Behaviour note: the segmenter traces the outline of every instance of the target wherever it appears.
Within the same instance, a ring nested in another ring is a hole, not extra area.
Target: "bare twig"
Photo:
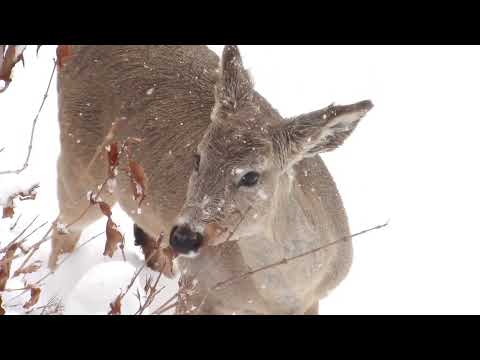
[[[225,241],[229,241],[234,234],[235,234],[239,227],[243,222],[246,217],[247,214],[251,211],[253,207],[250,205],[247,209],[244,214],[241,214],[241,216],[240,220],[232,231],[230,231],[229,235]]]
[[[247,214],[254,208],[250,205],[243,214],[241,212],[240,215],[241,215],[240,219],[233,229],[229,233],[225,241],[226,242],[230,240],[236,232],[245,219]],[[164,308],[172,301],[180,296],[182,292],[181,288],[158,308],[151,314],[159,315],[164,312]],[[219,253],[218,255],[206,263],[192,278],[196,278],[210,266],[220,259]]]
[[[120,300],[126,295],[133,285],[135,281],[140,274],[146,266],[150,259],[151,260],[152,259],[154,255],[156,255],[159,249],[158,247],[156,250],[157,251],[153,251],[140,267],[137,269],[129,284],[124,292],[120,295],[119,294]]]
[[[26,158],[22,167],[16,170],[0,171],[0,175],[9,174],[13,173],[18,174],[25,170],[28,166],[28,164],[31,154],[33,146],[33,142],[36,125],[38,119],[46,101],[53,77],[57,66],[57,63],[54,58],[54,65],[50,77],[47,88],[43,97],[43,99],[36,115],[33,121],[28,149]]]
[[[54,296],[48,301],[46,305],[35,307],[27,311],[26,310],[26,314],[29,314],[37,310],[42,310],[41,314],[39,315],[52,314],[59,313],[63,308],[63,306],[60,299],[59,298]],[[53,308],[53,310],[49,311],[50,308]]]
[[[45,226],[48,222],[48,220],[40,225],[32,231],[21,240],[17,243],[20,245],[24,243],[29,237],[41,228]]]
[[[61,301],[62,300],[57,297],[53,296],[48,302],[45,306],[40,307],[36,308],[37,310],[43,308],[42,313],[41,311],[40,315],[51,314],[56,314],[60,313],[63,309],[63,306]],[[53,310],[47,313],[47,309],[52,308],[53,306]]]
[[[148,283],[148,292],[147,297],[144,304],[140,306],[139,310],[134,314],[137,315],[142,315],[145,310],[152,304],[155,298],[165,287],[165,286],[161,287],[158,291],[157,289],[156,291],[158,283],[162,275],[163,271],[163,269],[162,270],[158,275],[155,284],[151,287]],[[163,267],[163,268],[166,266],[166,262]]]
[[[161,234],[158,240],[156,241],[155,250],[151,252],[149,256],[148,256],[140,267],[135,271],[134,275],[131,280],[125,291],[120,293],[115,299],[113,303],[110,304],[111,307],[113,311],[113,308],[114,304],[120,304],[122,300],[129,291],[140,274],[144,269],[147,265],[150,260],[156,255],[157,255],[160,250],[160,243],[161,243],[163,239],[162,240],[163,235]]]
[[[95,195],[86,208],[78,217],[68,224],[66,226],[67,229],[76,223],[83,218],[90,209],[91,207],[96,205],[100,197],[100,196],[108,182],[113,178],[109,174],[106,178],[101,185],[99,189],[95,194]],[[129,138],[127,138],[122,145],[118,155],[119,159],[121,157],[129,143]]]
[[[388,220],[386,223],[364,230],[349,236],[345,236],[339,239],[332,242],[300,254],[289,258],[284,258],[278,261],[262,267],[249,271],[237,276],[232,277],[223,281],[219,282],[209,289],[206,293],[200,304],[197,309],[198,311],[205,302],[210,293],[217,290],[223,289],[238,281],[242,280],[255,274],[272,268],[277,266],[286,264],[290,262],[307,256],[325,249],[341,242],[348,241],[355,237],[362,235],[369,232],[383,228],[389,225]]]
[[[13,292],[20,291],[29,290],[32,288],[29,286],[24,286],[26,287],[18,288],[7,288],[2,291],[4,292]]]
[[[22,216],[22,214],[20,214],[17,218],[14,224],[11,226],[9,230],[11,231],[15,230],[14,229],[17,225],[19,221]]]
[[[179,296],[179,292],[177,292],[173,295],[167,300],[158,308],[151,314],[158,315],[165,311],[164,310],[167,305],[174,300]]]
[[[20,238],[36,220],[38,218],[38,214],[15,238],[7,245],[2,249],[1,248],[0,253],[6,252],[8,248]]]
[[[105,233],[106,232],[102,232],[96,235],[95,235],[76,248],[75,251],[77,251],[82,247],[86,245],[92,241]],[[44,276],[40,279],[35,282],[36,283],[31,284],[31,286],[39,285],[41,281],[45,280],[48,277],[54,274],[54,271],[50,271]],[[57,267],[63,264],[64,263],[73,256],[74,253],[70,253],[69,255],[65,257],[62,261],[58,263]]]
[[[124,121],[126,119],[122,118],[121,119],[114,121],[109,131],[105,137],[103,141],[97,148],[95,153],[87,166],[85,172],[83,173],[88,174],[90,170],[94,163],[100,155],[105,147],[111,142],[112,142],[120,125],[120,121]]]
[[[178,304],[178,302],[176,302],[168,306],[163,308],[154,314],[159,315],[160,315],[165,312],[171,309],[176,307]]]
[[[52,223],[52,224],[41,240],[36,243],[32,245],[28,251],[29,252],[26,258],[20,267],[20,269],[24,268],[26,264],[34,254],[39,249],[42,244],[51,239],[50,235],[53,230],[57,225],[60,218],[59,214],[56,219]],[[107,176],[97,192],[95,196],[86,208],[78,217],[68,224],[66,226],[66,230],[67,229],[79,221],[85,216],[90,208],[95,205],[99,198],[103,190],[112,176]],[[120,157],[127,147],[132,142],[138,142],[138,140],[133,138],[127,138],[122,145],[118,156]],[[54,273],[54,271],[50,271],[33,285],[36,285]],[[82,244],[79,248],[95,238],[101,235],[100,233],[89,240],[84,244]],[[12,300],[24,294],[27,291],[25,291],[15,296]],[[63,261],[57,264],[57,268],[67,260],[67,257]],[[155,253],[154,251],[152,257]]]
[[[120,247],[122,255],[124,262],[128,261],[127,260],[125,254],[124,248],[125,242],[125,236],[123,233],[122,237],[122,241],[119,247]]]
[[[342,242],[347,241],[355,237],[362,235],[371,231],[377,230],[388,226],[388,221],[386,223],[367,229],[349,236],[346,236],[327,244],[308,251],[292,257],[288,258],[284,258],[276,262],[247,272],[235,277],[230,278],[224,281],[218,283],[212,287],[212,290],[218,290],[227,286],[233,283],[246,278],[252,275],[265,270],[270,269],[277,266],[286,264],[290,262],[307,256],[339,243]]]
[[[54,271],[49,271],[48,273],[34,283],[29,285],[32,286],[39,286],[41,282],[50,276],[54,274]],[[105,233],[103,232],[94,236],[76,248],[76,250],[77,250],[103,234]],[[45,236],[48,236],[48,231],[47,233],[42,240],[30,248],[35,250],[34,251],[38,250],[39,246],[40,246],[42,241],[48,240],[49,239]],[[59,266],[69,259],[70,259],[73,254],[74,253],[71,253],[60,262],[57,267]],[[33,252],[32,251],[27,259],[28,260],[23,262],[20,268],[20,269],[25,267],[27,261],[29,260],[33,254]],[[11,299],[13,300],[23,295],[27,290],[19,289],[24,291]],[[50,230],[54,227],[51,227],[49,231],[52,231]]]
[[[92,241],[102,235],[105,234],[105,231],[104,231],[100,233],[96,235],[95,235],[80,245],[75,249],[75,251],[79,251],[78,250]],[[57,266],[59,266],[65,262],[67,260],[74,254],[72,253],[67,256],[60,262],[59,262]]]
[[[55,225],[57,220],[55,220],[50,227],[41,240],[34,244],[27,250],[28,254],[24,261],[19,268],[20,269],[24,268],[26,264],[34,254],[39,249],[42,244],[48,240],[49,240],[49,237],[48,237],[50,233],[53,229]]]

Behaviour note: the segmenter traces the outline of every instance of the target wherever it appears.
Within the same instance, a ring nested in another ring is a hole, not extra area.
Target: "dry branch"
[[[38,119],[46,101],[53,77],[58,63],[54,60],[54,65],[50,77],[47,88],[43,97],[43,99],[36,115],[33,121],[27,155],[22,167],[16,170],[0,171],[0,175],[9,174],[13,173],[18,174],[25,170],[28,166],[28,164],[31,154],[33,147],[33,142],[35,130]]]
[[[389,222],[358,232],[349,236],[345,236],[332,242],[300,254],[289,258],[284,258],[280,260],[262,267],[249,271],[237,276],[232,277],[223,281],[219,282],[206,291],[205,295],[197,308],[197,311],[202,307],[208,297],[212,292],[217,290],[224,289],[234,283],[249,277],[257,273],[273,268],[277,266],[283,265],[288,263],[315,253],[325,249],[336,244],[343,242],[348,241],[355,237],[362,235],[369,232],[383,228],[388,226]]]
[[[357,236],[362,235],[371,231],[380,229],[388,226],[388,221],[386,223],[367,229],[349,236],[346,236],[327,244],[316,248],[311,250],[289,258],[284,258],[276,262],[247,272],[241,275],[227,279],[227,280],[217,283],[211,290],[218,290],[226,287],[231,284],[246,278],[255,274],[259,272],[267,270],[277,266],[286,264],[290,262],[307,256],[320,251],[341,242],[347,241]]]
[[[22,214],[20,214],[17,218],[13,225],[8,229],[11,231],[13,231],[17,225],[19,221],[22,216]]]
[[[143,305],[141,303],[139,297],[140,306],[135,315],[142,315],[145,310],[151,305],[156,297],[165,287],[165,286],[161,287],[158,291],[157,288],[158,284],[163,272],[163,271],[158,274],[158,275],[156,280],[153,286],[151,286],[151,278],[148,279],[146,284],[145,291],[147,295],[146,299]],[[138,295],[138,289],[137,291],[137,297]]]
[[[135,281],[140,274],[147,265],[150,260],[156,255],[160,249],[160,246],[159,246],[163,239],[161,234],[159,238],[157,241],[156,250],[151,253],[148,258],[146,258],[143,264],[135,271],[134,275],[131,280],[125,291],[120,293],[116,298],[113,303],[110,304],[111,309],[109,315],[113,312],[121,305],[121,301],[124,297],[129,291],[133,285]]]
[[[32,226],[38,217],[38,214],[15,238],[6,246],[2,249],[1,248],[0,253],[2,253],[4,252],[14,243],[27,231],[30,226]]]
[[[7,200],[6,204],[3,205],[3,218],[7,218],[8,217],[13,218],[15,205],[14,204],[14,200],[18,198],[21,201],[30,200],[34,200],[36,197],[36,191],[40,185],[37,183],[30,187],[28,190],[24,191],[19,191],[15,193],[10,195]]]

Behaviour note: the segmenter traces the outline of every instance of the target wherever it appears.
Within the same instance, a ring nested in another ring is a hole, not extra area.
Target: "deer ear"
[[[336,106],[332,105],[324,109],[295,117],[285,125],[278,129],[274,135],[274,143],[279,148],[280,160],[282,166],[299,161],[304,158],[313,156],[319,153],[331,151],[340,146],[353,131],[361,119],[373,106],[372,102],[368,100],[357,103],[343,106],[341,105]]]
[[[215,89],[215,96],[217,106],[228,112],[235,112],[243,105],[251,100],[253,93],[253,83],[247,71],[244,69],[240,53],[238,47],[233,45],[228,45],[224,47],[222,58],[220,63],[219,76]]]

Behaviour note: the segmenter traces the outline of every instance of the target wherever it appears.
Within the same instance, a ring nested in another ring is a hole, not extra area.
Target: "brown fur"
[[[220,64],[218,57],[205,46],[74,46],[72,58],[60,72],[58,85],[62,150],[58,163],[58,186],[61,221],[67,223],[76,218],[88,203],[86,193],[103,181],[106,175],[105,159],[96,161],[87,174],[85,170],[116,118],[125,117],[126,125],[117,137],[135,136],[144,139],[132,154],[144,168],[148,178],[148,192],[140,215],[131,196],[128,177],[120,172],[115,194],[101,197],[111,205],[118,202],[144,232],[155,238],[162,231],[167,234],[174,225],[185,224],[201,232],[212,221],[232,230],[249,206],[253,206],[236,232],[234,241],[205,247],[195,259],[179,259],[179,266],[189,275],[198,274],[200,294],[191,298],[186,306],[191,308],[200,305],[206,290],[218,282],[247,271],[319,246],[349,234],[347,218],[333,179],[317,153],[332,150],[341,144],[371,107],[370,102],[334,107],[285,121],[253,88],[253,84],[243,67],[237,46],[226,46]],[[258,274],[210,294],[197,313],[314,314],[319,299],[336,286],[347,274],[352,258],[351,244],[347,242],[303,259]],[[102,215],[93,208],[66,236],[55,233],[50,264],[53,268],[60,251],[72,251],[82,230]],[[258,184],[255,188],[240,188],[235,184],[248,168],[262,173]],[[193,154],[201,155],[199,172],[193,171]]]

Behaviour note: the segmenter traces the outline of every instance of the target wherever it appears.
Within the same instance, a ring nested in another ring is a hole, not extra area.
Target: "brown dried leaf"
[[[172,278],[175,276],[173,266],[173,261],[176,256],[172,248],[170,247],[154,250],[158,252],[156,252],[148,262],[147,266],[153,270],[161,273],[168,278]]]
[[[103,202],[98,202],[100,209],[105,216],[109,218],[111,217],[112,213],[110,206],[107,203]]]
[[[19,269],[14,272],[13,277],[15,277],[21,274],[26,274],[33,273],[39,270],[41,266],[41,261],[35,261],[35,262],[23,268]]]
[[[3,218],[13,218],[14,214],[14,210],[13,207],[6,207],[4,208],[3,209]]]
[[[18,247],[18,244],[14,243],[7,249],[4,257],[0,262],[0,291],[1,291],[5,290],[6,284],[10,276],[10,272],[11,264],[13,260],[13,258]]]
[[[87,195],[89,199],[90,204],[93,205],[97,203],[95,199],[96,195],[93,191],[89,191],[87,194]]]
[[[39,288],[31,288],[31,297],[28,302],[23,305],[23,308],[27,309],[31,307],[37,303],[39,299],[41,291],[41,289]]]
[[[114,302],[109,304],[111,309],[110,310],[108,314],[109,315],[121,315],[121,294],[117,296]]]
[[[5,311],[2,305],[2,298],[0,295],[0,316],[3,315],[5,315]]]
[[[0,52],[0,80],[3,80],[5,83],[4,88],[0,89],[0,93],[6,90],[12,80],[11,78],[11,74],[14,67],[19,61],[23,61],[23,53],[27,45],[10,45],[9,44],[5,52],[5,45],[3,45]]]
[[[220,235],[224,234],[227,230],[227,228],[222,227],[216,223],[210,223],[206,225],[204,234],[205,236],[206,243],[209,245],[215,245],[215,241]]]
[[[171,247],[168,247],[161,250],[165,259],[165,266],[163,270],[163,274],[167,277],[169,278],[173,278],[175,276],[173,266],[173,261],[176,257],[175,253]]]
[[[57,63],[60,68],[64,66],[67,61],[69,60],[72,55],[72,45],[58,45],[57,48],[56,52],[57,58]]]
[[[145,173],[143,167],[133,160],[129,160],[129,166],[131,183],[135,200],[140,199],[138,207],[140,207],[142,202],[145,197],[145,188],[146,190],[145,181]]]
[[[123,236],[117,229],[117,225],[110,219],[112,218],[108,218],[108,219],[106,227],[106,234],[107,238],[105,248],[103,255],[106,256],[113,257],[113,255],[117,249],[117,246],[123,242]]]
[[[116,176],[116,170],[118,166],[119,162],[119,151],[118,144],[119,143],[115,142],[107,146],[107,151],[109,167],[109,177],[113,178],[114,177]]]

